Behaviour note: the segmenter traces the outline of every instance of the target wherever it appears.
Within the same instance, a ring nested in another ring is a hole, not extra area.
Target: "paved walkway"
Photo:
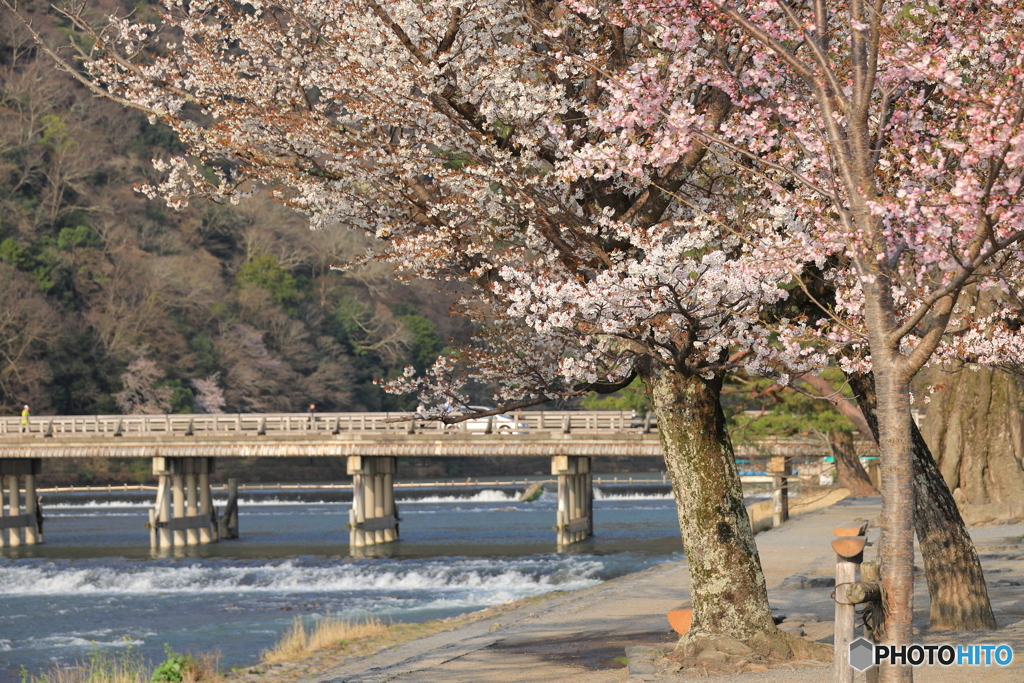
[[[676,638],[669,628],[664,614],[689,596],[689,577],[685,561],[662,565],[584,590],[547,599],[456,630],[413,641],[324,672],[311,680],[347,683],[515,683],[533,681],[548,683],[622,683],[630,679],[621,664],[626,645],[661,644],[669,648]],[[834,574],[834,555],[829,546],[834,526],[858,519],[875,522],[880,512],[879,498],[845,500],[830,508],[808,514],[756,536],[772,605],[781,614],[816,613],[822,621],[804,626],[809,638],[831,643],[833,606],[830,587],[819,586]],[[1014,646],[1018,661],[1008,668],[939,667],[918,673],[918,680],[963,683],[977,681],[1024,682],[1024,568],[1019,525],[971,529],[983,558],[1002,631],[994,634],[925,634],[921,639],[930,642],[1005,642]],[[831,681],[831,668],[811,668],[736,675],[726,678],[729,682],[782,681],[797,683]],[[927,627],[927,590],[922,577],[917,583],[916,604],[921,628]],[[662,674],[658,681],[683,680],[682,674]],[[877,529],[868,538],[877,539]]]

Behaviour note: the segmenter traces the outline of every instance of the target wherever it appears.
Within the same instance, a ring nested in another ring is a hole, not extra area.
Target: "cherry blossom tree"
[[[723,373],[742,364],[752,373],[775,372],[779,351],[759,342],[769,335],[760,313],[785,299],[803,263],[821,261],[820,250],[801,234],[784,229],[788,214],[747,211],[757,186],[741,179],[700,140],[658,158],[627,160],[634,149],[604,108],[620,96],[600,75],[640,73],[663,52],[662,39],[585,9],[539,3],[286,0],[272,3],[167,2],[160,27],[115,17],[102,29],[85,20],[85,6],[70,7],[66,16],[89,38],[83,77],[63,54],[44,45],[65,69],[99,94],[142,111],[174,128],[192,156],[156,160],[164,182],[140,189],[180,207],[194,197],[233,202],[266,187],[279,200],[309,215],[315,227],[353,226],[377,237],[380,247],[370,257],[392,262],[402,275],[462,283],[459,310],[479,323],[477,342],[438,360],[425,378],[410,372],[387,385],[394,391],[417,391],[436,417],[453,421],[444,406],[465,407],[463,383],[470,378],[495,383],[501,411],[589,391],[610,392],[641,376],[652,394],[689,562],[695,621],[684,650],[691,656],[720,638],[742,639],[765,657],[822,656],[823,648],[775,629],[719,399]],[[699,88],[685,105],[693,124],[716,136],[735,108],[728,94],[713,85]],[[797,349],[785,359],[787,369],[804,372],[823,360]],[[653,80],[652,88],[675,83],[669,72]]]
[[[768,653],[790,654],[795,643],[773,627],[718,399],[723,373],[741,364],[753,374],[803,373],[840,356],[850,371],[872,369],[876,377],[887,522],[883,581],[892,609],[887,637],[910,643],[913,479],[909,462],[909,380],[936,351],[996,362],[1020,350],[1012,331],[994,318],[980,326],[954,307],[963,286],[1016,283],[1018,231],[1017,13],[998,3],[981,8],[956,1],[948,12],[927,5],[742,3],[735,7],[709,2],[590,4],[341,1],[166,4],[164,29],[115,17],[102,31],[85,21],[81,5],[67,15],[90,38],[86,79],[65,59],[65,68],[95,91],[173,126],[194,156],[157,160],[166,180],[142,190],[180,206],[196,196],[234,202],[264,187],[323,227],[345,224],[373,233],[382,244],[374,257],[390,261],[406,274],[464,283],[461,311],[480,322],[479,344],[438,361],[427,379],[410,374],[389,384],[393,390],[415,390],[437,407],[465,402],[460,385],[468,377],[496,382],[502,410],[589,390],[612,391],[640,375],[652,393],[692,574],[696,625],[686,645],[691,655],[712,635],[738,637]],[[786,316],[783,302],[808,265],[823,273],[835,295],[820,317]]]
[[[1013,364],[1022,350],[1016,311],[1008,306],[982,318],[958,302],[966,287],[997,288],[1020,295],[1024,223],[1020,195],[1024,155],[1024,73],[1024,11],[1014,2],[834,2],[815,0],[808,2],[624,2],[619,20],[622,25],[651,26],[663,45],[679,47],[641,65],[610,86],[619,99],[603,110],[604,121],[618,133],[586,150],[592,172],[618,163],[667,165],[675,154],[702,143],[731,161],[738,174],[761,188],[749,196],[763,204],[762,215],[786,207],[788,230],[802,232],[829,257],[824,274],[835,297],[820,316],[779,331],[784,344],[824,350],[852,372],[873,372],[885,503],[882,583],[890,609],[885,628],[888,642],[912,643],[914,497],[910,381],[930,359],[969,358],[978,363]],[[705,86],[722,89],[738,111],[716,131],[709,133],[686,103]],[[886,670],[887,680],[910,680],[909,666]],[[674,84],[661,79],[662,89],[649,87],[663,71],[675,72]]]
[[[218,383],[218,372],[203,379],[193,379],[191,383],[195,392],[195,412],[205,414],[221,414],[226,404],[224,393]]]
[[[129,364],[125,372],[121,374],[122,390],[114,395],[119,409],[125,414],[160,414],[169,412],[172,389],[166,386],[161,387],[156,384],[164,378],[164,372],[154,361],[141,355]],[[138,354],[144,353],[146,349],[137,349]]]

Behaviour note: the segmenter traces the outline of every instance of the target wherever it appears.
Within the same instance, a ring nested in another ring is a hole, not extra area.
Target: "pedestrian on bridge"
[[[21,432],[26,434],[29,430],[28,426],[29,424],[30,410],[29,405],[25,404],[21,413]]]

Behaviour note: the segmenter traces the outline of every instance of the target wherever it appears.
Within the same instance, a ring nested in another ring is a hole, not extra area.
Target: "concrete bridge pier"
[[[228,499],[225,508],[220,516],[218,534],[221,540],[239,538],[238,510],[238,488],[237,479],[233,478],[228,478],[227,482],[228,492]]]
[[[36,491],[36,477],[41,473],[41,458],[5,458],[0,461],[0,498],[7,497],[8,511],[5,517],[0,504],[0,547],[4,547],[6,541],[12,547],[20,546],[22,542],[22,532],[24,528],[24,541],[26,545],[34,545],[42,541],[38,513]],[[25,513],[21,512],[21,481],[24,477],[25,505]]]
[[[201,526],[198,530],[199,534],[198,543],[203,544],[218,542],[219,538],[217,531],[217,527],[213,522],[212,514],[213,510],[210,486],[210,472],[213,468],[212,460],[207,467],[201,469],[198,475],[199,516],[204,516],[211,519],[211,525],[207,526]]]
[[[396,457],[349,456],[347,462],[347,473],[353,476],[353,499],[348,525],[350,547],[356,548],[396,541],[399,535],[397,511],[394,500],[393,482],[397,461]]]
[[[562,546],[585,540],[593,534],[593,489],[590,456],[576,456],[558,455],[552,457],[551,473],[558,476],[558,503],[555,529],[557,536],[557,545]]]
[[[155,533],[151,527],[151,546],[162,549],[214,542],[218,535],[211,532],[213,517],[209,481],[209,476],[214,470],[215,462],[213,457],[153,457],[153,472],[159,479],[155,510],[151,518],[155,518]]]

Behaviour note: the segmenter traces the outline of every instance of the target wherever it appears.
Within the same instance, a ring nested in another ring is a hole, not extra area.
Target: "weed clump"
[[[210,683],[218,678],[216,655],[206,653],[196,656],[189,653],[182,654],[174,651],[170,646],[165,644],[165,660],[156,666],[151,675],[150,683]]]
[[[21,674],[21,683],[215,683],[220,677],[217,670],[218,655],[208,653],[195,656],[190,653],[182,654],[174,651],[165,644],[165,659],[151,671],[141,653],[129,645],[119,652],[96,649],[92,651],[84,661],[79,661],[72,665],[55,665],[50,669],[37,675],[32,675],[23,666]]]
[[[354,641],[365,640],[385,635],[389,632],[389,626],[373,616],[363,621],[335,618],[328,615],[314,623],[308,632],[301,617],[297,616],[290,627],[282,636],[273,649],[263,651],[260,656],[263,662],[270,664],[300,659],[318,651],[337,646],[345,646]]]

